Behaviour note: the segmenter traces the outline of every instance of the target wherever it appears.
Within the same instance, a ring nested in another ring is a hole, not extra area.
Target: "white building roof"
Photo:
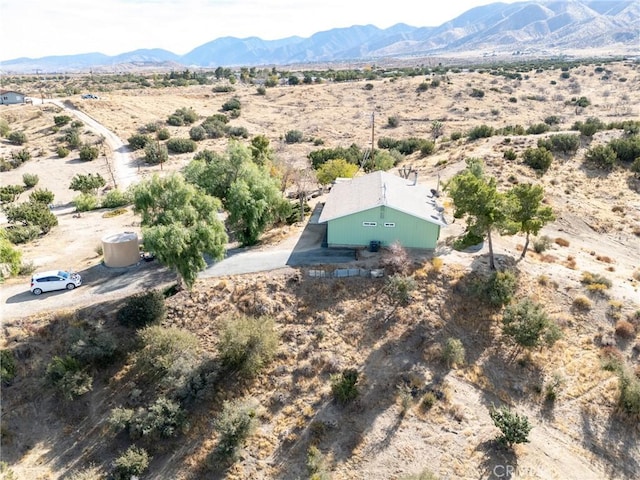
[[[413,179],[407,179],[382,171],[378,171],[346,181],[336,183],[333,187],[319,218],[319,224],[335,219],[381,206],[385,206],[444,227],[446,223],[442,215],[442,208],[437,205],[431,191],[422,185],[415,183]]]

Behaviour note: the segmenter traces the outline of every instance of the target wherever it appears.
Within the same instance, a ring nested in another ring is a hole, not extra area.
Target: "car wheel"
[[[73,290],[75,288],[75,284],[71,283],[69,283],[68,285],[67,283],[66,289],[69,290]]]
[[[40,295],[42,292],[43,291],[39,288],[35,288],[37,289],[34,289],[32,293],[35,295]]]

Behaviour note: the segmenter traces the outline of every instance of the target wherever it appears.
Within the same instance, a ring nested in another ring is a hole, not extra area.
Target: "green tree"
[[[638,158],[640,158],[640,135],[635,134],[630,136],[614,139],[611,140],[608,145],[613,149],[618,161],[625,163],[632,163]]]
[[[544,194],[544,190],[542,186],[538,185],[534,185],[529,184],[519,184],[513,187],[507,194],[511,201],[507,203],[510,205],[509,219],[514,225],[517,232],[526,233],[525,244],[520,259],[525,258],[528,248],[531,234],[537,235],[543,226],[549,222],[556,220],[551,207],[542,205]]]
[[[241,108],[241,103],[239,99],[235,97],[225,102],[222,106],[222,110],[225,111],[239,111]]]
[[[242,176],[245,168],[252,163],[252,153],[248,147],[236,141],[230,141],[225,154],[221,155],[211,151],[205,150],[195,155],[194,159],[187,166],[184,172],[185,177],[188,182],[196,185],[201,188],[208,194],[219,199],[225,204],[230,187],[236,180]]]
[[[113,462],[113,475],[115,480],[129,480],[135,476],[136,478],[147,470],[151,458],[150,457],[145,449],[132,446],[122,454]]]
[[[289,144],[298,143],[302,142],[304,139],[304,133],[299,130],[290,130],[285,133],[285,142]]]
[[[52,204],[54,199],[54,193],[47,189],[37,189],[30,193],[29,197],[29,201],[42,203],[48,205]]]
[[[86,175],[82,174],[77,174],[73,177],[69,187],[70,190],[79,191],[84,194],[93,193],[97,192],[98,189],[105,186],[106,182],[104,178],[99,174],[94,175],[90,173]]]
[[[17,374],[17,367],[14,355],[13,350],[9,349],[2,349],[0,352],[0,383],[3,385],[7,384],[13,380]]]
[[[512,271],[506,270],[504,271],[494,271],[488,277],[484,279],[478,284],[477,293],[480,294],[482,300],[486,301],[492,306],[497,307],[501,307],[510,303],[518,287],[518,279]]]
[[[612,147],[608,145],[597,145],[592,147],[585,152],[584,161],[601,169],[610,170],[615,166],[617,159],[616,153]]]
[[[72,119],[70,116],[66,115],[59,115],[53,117],[54,123],[57,127],[61,127],[70,123]]]
[[[553,150],[560,152],[564,154],[572,154],[576,152],[580,146],[580,139],[579,135],[567,134],[556,134],[549,137]]]
[[[455,218],[462,218],[466,216],[467,227],[465,235],[482,238],[486,237],[488,241],[490,269],[495,270],[495,264],[492,237],[492,232],[498,228],[502,228],[507,221],[507,199],[505,195],[497,191],[496,181],[493,177],[485,177],[483,162],[478,159],[468,159],[466,169],[454,176],[445,187],[453,201]]]
[[[290,213],[290,204],[282,196],[278,179],[270,176],[269,172],[252,163],[244,167],[242,176],[232,183],[229,189],[225,204],[226,208],[229,213],[228,222],[243,245],[254,245],[258,240],[260,236],[270,225],[279,220],[285,219]]]
[[[58,219],[49,209],[47,204],[31,201],[30,201],[6,207],[5,211],[8,222],[12,224],[19,224],[26,227],[33,226],[39,228],[42,233],[48,233],[53,227],[58,225]]]
[[[358,166],[354,164],[348,163],[344,158],[340,158],[331,160],[321,164],[317,171],[317,176],[318,182],[322,185],[327,185],[333,182],[337,178],[351,178],[358,172]]]
[[[131,327],[140,328],[152,324],[159,324],[166,316],[166,308],[164,296],[159,290],[151,290],[146,292],[140,293],[129,297],[123,306],[117,311],[117,319],[123,325]]]
[[[524,163],[530,167],[543,173],[547,171],[551,165],[553,158],[553,154],[545,148],[541,147],[542,148],[527,148],[523,153],[523,159]]]
[[[515,444],[524,443],[528,443],[528,435],[533,427],[530,425],[527,417],[518,415],[506,407],[491,408],[490,412],[490,416],[493,421],[495,426],[503,433],[498,438],[499,442],[511,448]]]
[[[82,367],[79,361],[68,355],[63,357],[54,356],[48,365],[46,371],[46,376],[48,380],[62,395],[67,400],[71,400],[92,390],[92,385],[93,379]]]
[[[167,146],[158,142],[150,142],[144,147],[145,157],[145,161],[152,165],[165,163],[168,159],[168,151]]]
[[[224,226],[218,217],[218,213],[221,209],[220,201],[187,183],[181,175],[175,174],[162,178],[156,175],[149,180],[141,182],[133,187],[133,195],[134,211],[142,215],[143,239],[145,249],[155,254],[159,261],[170,268],[175,269],[188,288],[192,287],[197,277],[198,272],[204,269],[207,265],[202,255],[207,254],[217,261],[223,257],[227,237]]]
[[[173,153],[185,153],[194,152],[197,148],[197,143],[191,139],[175,137],[168,140],[166,144],[166,148]]]
[[[152,379],[162,379],[168,384],[175,384],[196,366],[200,357],[198,351],[198,338],[192,333],[186,330],[175,327],[163,327],[159,325],[150,325],[139,331],[139,335],[142,347],[137,353],[136,366],[140,372]]]
[[[434,120],[431,124],[431,135],[434,140],[438,138],[443,135],[444,129],[444,123],[440,121],[436,120]]]
[[[238,448],[242,446],[246,440],[253,432],[257,426],[256,412],[257,406],[253,402],[238,399],[231,401],[224,401],[221,411],[214,423],[214,427],[219,434],[218,444],[215,450],[216,455],[221,459],[226,461],[235,459]]]
[[[558,328],[545,312],[543,306],[527,298],[514,305],[507,306],[504,312],[502,322],[502,330],[503,334],[512,340],[518,347],[516,354],[523,348],[531,349],[545,344],[549,346],[554,344],[559,339],[560,333]]]
[[[0,118],[0,137],[4,138],[5,137],[10,133],[10,128],[9,124],[7,120],[3,118]]]
[[[375,150],[373,153],[373,158],[369,158],[366,162],[364,166],[365,171],[369,172],[378,171],[387,171],[396,165],[396,159],[393,154],[388,151],[380,150]]]
[[[273,152],[270,146],[270,142],[268,138],[264,135],[257,135],[252,138],[250,147],[253,160],[256,164],[260,165],[264,165],[268,164],[271,160],[273,156]]]
[[[22,179],[23,177],[23,182],[26,188],[32,188],[37,185],[39,181],[39,177],[37,174],[25,173],[24,173]]]
[[[21,185],[7,185],[0,187],[0,203],[10,203],[14,202],[18,199],[19,195],[25,191],[25,187]]]
[[[80,160],[85,161],[91,161],[97,159],[99,155],[99,147],[87,144],[83,144],[81,148],[79,154]]]
[[[9,132],[7,139],[8,139],[10,143],[17,145],[22,145],[28,141],[25,133],[21,131],[14,131],[10,133]]]
[[[135,134],[128,138],[128,145],[131,150],[139,150],[144,148],[148,143],[152,142],[152,138],[146,134]]]
[[[274,320],[269,317],[251,317],[243,315],[229,317],[225,322],[218,345],[219,358],[223,367],[229,371],[237,373],[241,376],[247,378],[255,377],[258,373],[272,361],[275,356],[279,343],[279,339]]]
[[[22,258],[22,254],[19,250],[15,249],[12,243],[7,239],[6,229],[0,229],[0,264],[7,265],[8,267],[8,273],[11,275],[15,275],[19,272]],[[3,270],[0,269],[0,281],[3,280]]]
[[[347,368],[340,374],[334,374],[330,376],[331,384],[331,389],[335,399],[338,403],[343,404],[349,403],[357,397],[359,393],[357,382],[358,382],[359,372],[353,368]]]
[[[195,126],[190,129],[189,134],[191,140],[198,141],[204,140],[207,136],[207,131],[201,126]]]

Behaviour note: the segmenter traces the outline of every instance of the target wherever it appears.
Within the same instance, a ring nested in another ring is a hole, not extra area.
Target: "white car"
[[[30,291],[37,296],[44,292],[67,289],[68,290],[72,290],[82,284],[81,276],[79,274],[71,272],[59,270],[55,270],[34,274],[31,279],[31,284]]]

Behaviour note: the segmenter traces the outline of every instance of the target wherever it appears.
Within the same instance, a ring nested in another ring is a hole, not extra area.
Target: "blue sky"
[[[177,54],[185,54],[194,48],[219,37],[230,36],[241,38],[256,36],[266,40],[279,39],[294,35],[308,37],[315,33],[333,28],[372,24],[383,29],[401,22],[414,26],[438,26],[476,6],[495,3],[491,0],[448,0],[433,2],[410,0],[203,0],[0,0],[0,61],[23,57],[38,58],[44,56],[97,52],[113,55],[141,48],[163,48]],[[501,0],[512,4],[515,0]]]

